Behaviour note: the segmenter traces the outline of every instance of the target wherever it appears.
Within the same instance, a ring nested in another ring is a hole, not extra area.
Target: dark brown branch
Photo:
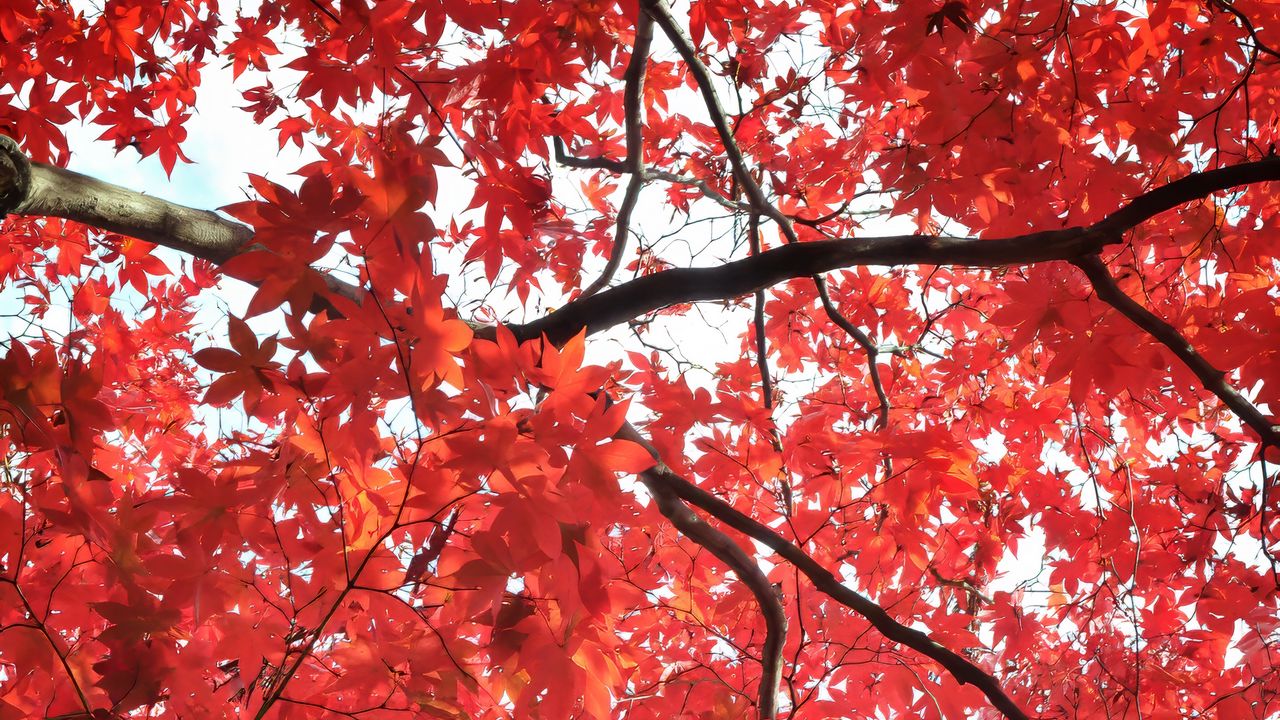
[[[1143,194],[1093,226],[1043,231],[998,239],[980,240],[956,237],[912,235],[842,239],[799,243],[769,250],[755,257],[728,263],[714,268],[680,268],[644,276],[589,298],[573,301],[541,319],[511,329],[521,338],[535,338],[544,333],[561,343],[585,328],[591,334],[673,304],[730,299],[788,280],[857,265],[949,265],[979,267],[1015,266],[1054,260],[1071,260],[1096,253],[1107,245],[1119,243],[1123,232],[1163,212],[1220,191],[1252,183],[1280,180],[1280,156],[1189,175]]]
[[[1206,389],[1213,393],[1259,436],[1263,443],[1280,448],[1280,425],[1274,424],[1250,402],[1226,381],[1226,374],[1209,363],[1175,328],[1135,301],[1121,290],[1098,256],[1090,256],[1073,261],[1089,278],[1099,298],[1110,305],[1165,346],[1196,375]]]
[[[697,84],[709,113],[734,170],[754,210],[772,219],[779,227],[788,244],[798,244],[799,238],[790,219],[768,201],[761,187],[747,166],[745,157],[738,145],[718,97],[708,70],[698,57],[690,39],[675,22],[664,0],[647,0],[648,12],[654,16],[687,65]],[[880,405],[876,429],[883,430],[888,424],[889,403],[876,364],[877,351],[867,334],[851,323],[831,301],[825,280],[819,273],[811,275],[825,312],[830,320],[847,333],[866,351],[869,375]],[[760,254],[758,246],[753,254]]]
[[[1213,0],[1212,4],[1224,10],[1235,17],[1250,37],[1254,48],[1275,58],[1280,59],[1280,53],[1262,41],[1259,37],[1255,26],[1249,17],[1236,8],[1226,0]]]
[[[768,360],[768,350],[764,310],[765,298],[764,288],[757,288],[754,295],[753,321],[758,370],[760,374],[764,408],[772,411],[774,405],[773,398],[773,385]],[[748,234],[751,256],[757,256],[762,252],[759,231],[758,214],[751,213],[749,223]]]
[[[1107,241],[1079,227],[994,240],[910,235],[803,242],[766,250],[759,255],[710,268],[677,268],[643,276],[590,297],[572,301],[555,312],[527,324],[512,327],[512,331],[522,339],[534,339],[545,332],[554,342],[562,343],[585,328],[589,335],[674,304],[735,298],[792,279],[857,265],[881,265],[890,266],[916,264],[996,267],[1075,258],[1098,249]]]
[[[764,408],[769,412],[770,423],[769,432],[770,443],[780,460],[781,503],[785,515],[789,517],[793,514],[794,498],[789,476],[789,472],[783,459],[784,454],[781,438],[774,415],[773,382],[768,360],[768,349],[764,308],[765,304],[765,293],[763,289],[757,289],[754,295],[753,321],[758,370],[760,374]],[[748,240],[752,257],[761,253],[761,242],[759,228],[759,216],[756,212],[749,215]]]
[[[584,290],[581,297],[588,297],[608,286],[620,266],[626,250],[631,218],[645,180],[643,145],[644,106],[643,101],[645,76],[652,38],[652,22],[650,17],[642,12],[637,20],[636,37],[630,61],[624,75],[625,87],[624,104],[627,150],[627,156],[624,167],[630,175],[622,203],[617,214],[615,237],[606,266],[601,275]]]
[[[559,164],[577,169],[599,169],[608,170],[616,174],[621,174],[627,172],[627,166],[625,162],[605,157],[594,157],[586,158],[568,155],[563,140],[559,137],[553,137],[553,144],[554,157]]]
[[[1008,720],[1029,720],[1029,716],[1006,694],[994,677],[962,656],[940,645],[923,632],[901,624],[875,602],[846,586],[829,571],[798,547],[785,539],[768,527],[740,512],[724,501],[690,482],[673,471],[661,459],[655,448],[631,425],[627,422],[617,436],[644,445],[659,463],[644,474],[645,485],[659,487],[766,546],[791,563],[812,582],[817,589],[859,614],[888,639],[911,648],[940,664],[960,683],[974,685]]]
[[[699,518],[677,495],[655,470],[641,473],[641,479],[654,497],[659,511],[684,535],[707,550],[731,568],[750,590],[760,606],[766,625],[766,637],[761,651],[762,673],[758,695],[758,707],[761,720],[771,720],[776,717],[778,692],[782,674],[783,651],[787,622],[780,597],[754,559],[750,557],[728,536]]]
[[[753,209],[777,223],[789,242],[798,241],[794,229],[786,216],[770,203],[749,170],[744,156],[737,144],[717,94],[709,71],[697,56],[697,52],[690,39],[675,21],[665,0],[643,0],[642,5],[644,12],[650,15],[679,53],[699,88],[710,117],[728,157],[735,176],[741,185]]]
[[[1132,200],[1123,207],[1092,226],[1092,231],[1101,235],[1118,235],[1160,214],[1186,203],[1206,197],[1214,193],[1245,185],[1261,182],[1280,180],[1280,157],[1271,156],[1261,160],[1237,164],[1188,175],[1147,192]]]
[[[878,347],[865,332],[853,324],[840,312],[831,299],[824,279],[816,274],[813,279],[817,288],[822,305],[829,319],[854,339],[866,353],[866,359],[871,383],[879,404],[877,415],[876,430],[883,430],[888,426],[890,403],[876,364],[879,353]]]
[[[582,330],[598,332],[673,304],[734,298],[791,279],[856,265],[950,265],[980,267],[1000,267],[1085,257],[1119,241],[1121,233],[1156,215],[1212,193],[1251,183],[1280,180],[1280,156],[1256,161],[1193,174],[1146,193],[1095,225],[1046,231],[992,240],[914,235],[805,242],[762,252],[759,256],[710,268],[679,268],[641,277],[588,298],[572,301],[544,318],[510,328],[521,339],[535,338],[543,333],[560,343]],[[204,211],[193,210],[61,169],[30,162],[10,138],[0,137],[0,212],[23,215],[49,215],[77,220],[200,257],[218,257],[238,247],[243,253],[246,240],[209,242],[218,235],[182,230],[181,223],[136,217],[124,211],[135,201],[146,201],[168,218],[184,218],[183,209],[198,214],[195,221],[225,226],[218,231],[225,237],[236,236],[245,226]],[[332,291],[358,299],[361,289],[329,277]],[[109,198],[125,198],[124,208],[97,196],[99,189]],[[318,297],[312,309],[328,304]],[[191,235],[207,239],[198,243],[188,239]],[[59,200],[58,193],[73,194]]]

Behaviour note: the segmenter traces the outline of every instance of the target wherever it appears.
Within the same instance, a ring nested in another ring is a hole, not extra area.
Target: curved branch
[[[673,304],[734,298],[783,281],[856,265],[943,265],[998,267],[1083,258],[1119,241],[1122,233],[1154,216],[1191,201],[1241,185],[1280,180],[1280,156],[1192,174],[1141,195],[1093,226],[1044,231],[991,240],[941,236],[911,235],[838,239],[791,244],[712,268],[678,268],[644,276],[586,298],[571,301],[546,317],[510,328],[519,339],[531,339],[546,333],[553,341],[563,342],[584,329],[592,334]],[[249,249],[248,227],[209,212],[192,209],[112,185],[63,169],[29,161],[10,138],[0,137],[0,214],[47,215],[75,220],[218,262]],[[356,300],[364,295],[362,289],[326,275],[330,291]],[[329,307],[326,299],[316,297],[312,310]],[[492,336],[493,328],[482,328],[476,334]],[[149,208],[147,215],[136,214],[135,207]]]
[[[660,180],[675,184],[692,186],[706,197],[728,209],[745,212],[750,210],[749,206],[731,200],[710,185],[707,181],[688,175],[682,175],[664,170],[659,170],[645,167],[643,171],[644,181]],[[616,175],[620,175],[632,172],[625,162],[606,157],[580,157],[568,155],[561,137],[553,137],[554,157],[559,164],[576,169],[587,169],[606,170]]]
[[[652,37],[652,20],[646,13],[641,12],[637,21],[636,37],[630,61],[624,75],[625,85],[624,105],[627,151],[624,167],[630,174],[622,203],[617,214],[615,237],[606,266],[601,275],[584,290],[581,297],[588,297],[608,286],[621,264],[627,245],[631,217],[645,181],[643,145],[644,106],[643,102],[645,75]]]
[[[777,696],[782,674],[782,651],[785,638],[787,621],[780,597],[756,562],[725,534],[703,521],[685,504],[654,469],[641,474],[640,478],[653,496],[660,512],[671,521],[678,531],[709,551],[732,569],[750,590],[760,606],[766,625],[766,636],[761,655],[762,673],[758,695],[759,715],[764,720],[772,720],[777,714]]]
[[[788,242],[797,242],[798,238],[789,220],[769,202],[760,186],[748,169],[745,158],[737,144],[717,94],[709,71],[697,56],[697,52],[690,39],[676,22],[665,0],[645,0],[643,4],[644,12],[651,16],[674,46],[693,76],[703,98],[712,122],[728,157],[732,168],[753,209],[768,217],[779,225]]]
[[[577,169],[599,169],[608,170],[616,174],[622,174],[628,170],[624,162],[605,157],[580,157],[569,155],[566,150],[563,139],[556,135],[553,139],[554,156],[558,164]]]
[[[589,335],[674,304],[730,299],[792,279],[857,265],[880,265],[889,266],[915,264],[994,267],[1069,259],[1093,252],[1112,240],[1094,235],[1079,227],[994,240],[912,235],[870,238],[851,238],[790,244],[764,251],[755,256],[709,268],[677,268],[643,276],[590,297],[574,300],[540,319],[510,328],[521,339],[534,339],[545,333],[553,342],[562,343],[584,329]]]
[[[35,630],[43,636],[62,667],[72,687],[81,706],[86,712],[85,718],[93,715],[93,709],[79,681],[75,675],[68,657],[71,652],[64,653],[56,637],[58,637],[38,615],[28,600],[18,584],[18,577],[19,567],[13,578],[0,577],[0,583],[11,585],[24,611],[29,618],[32,624],[28,625],[16,625],[16,627],[27,627]]]
[[[877,431],[883,430],[888,426],[890,407],[890,402],[877,365],[879,346],[872,341],[868,335],[845,317],[834,304],[830,297],[825,280],[820,276],[813,277],[823,307],[829,319],[853,338],[858,345],[862,347],[865,353],[871,383],[879,405],[875,427]]]
[[[766,526],[742,513],[724,501],[681,477],[662,461],[655,447],[629,423],[624,423],[617,437],[637,442],[646,448],[657,461],[657,465],[643,474],[646,486],[655,486],[704,511],[729,526],[766,546],[791,563],[812,582],[816,588],[862,616],[888,639],[911,648],[940,664],[960,683],[975,685],[1008,720],[1029,720],[1029,716],[1006,694],[994,677],[964,657],[935,642],[925,633],[899,623],[874,601],[849,588],[805,552]]]
[[[1165,346],[1196,375],[1203,385],[1233,411],[1241,420],[1258,434],[1263,443],[1280,448],[1280,425],[1275,424],[1226,381],[1226,374],[1207,361],[1178,330],[1135,301],[1122,291],[1097,255],[1091,255],[1072,262],[1086,274],[1099,298],[1110,305]]]
[[[585,328],[589,335],[674,304],[735,298],[784,281],[857,265],[950,265],[980,267],[1016,266],[1054,260],[1072,260],[1095,254],[1108,245],[1120,243],[1122,233],[1157,215],[1189,202],[1238,186],[1267,181],[1280,181],[1280,156],[1192,174],[1145,193],[1092,226],[1035,232],[997,239],[917,235],[853,238],[806,242],[771,249],[751,258],[708,268],[679,268],[644,276],[588,298],[571,301],[543,318],[510,328],[521,339],[537,338],[542,333],[561,343]]]
[[[1260,182],[1280,180],[1280,156],[1269,156],[1261,160],[1242,163],[1190,174],[1149,191],[1133,199],[1118,210],[1092,226],[1092,230],[1097,233],[1118,235],[1160,214],[1185,204],[1231,188]]]

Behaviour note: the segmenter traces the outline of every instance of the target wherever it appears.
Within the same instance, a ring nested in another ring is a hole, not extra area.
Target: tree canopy
[[[1279,454],[1280,4],[1269,0],[994,1],[986,0],[261,0],[6,0],[0,17],[0,485],[0,718],[884,718],[1268,718],[1280,713],[1280,504],[1273,487]],[[201,148],[192,117],[245,112],[281,149],[235,181],[246,199],[224,208],[170,203],[164,182],[143,188],[67,170],[90,144],[110,144],[122,169],[145,157],[170,173]],[[212,77],[234,86],[240,107],[218,107],[204,95]]]

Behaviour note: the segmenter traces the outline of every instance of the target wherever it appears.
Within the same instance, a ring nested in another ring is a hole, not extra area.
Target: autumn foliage
[[[1262,1],[867,0],[270,0],[236,3],[207,0],[4,0],[0,15],[0,387],[0,718],[169,718],[1268,718],[1280,715],[1280,501],[1273,485],[1280,456],[1280,251],[1280,2]],[[166,187],[123,187],[63,170],[90,143],[110,144],[123,168],[144,157],[170,172],[203,149],[187,129],[196,113],[247,113],[282,149],[242,175],[243,200],[215,214],[166,202]],[[202,103],[202,79],[230,75],[240,107]]]

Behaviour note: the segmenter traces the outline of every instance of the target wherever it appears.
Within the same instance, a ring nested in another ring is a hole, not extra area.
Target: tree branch
[[[712,81],[709,71],[698,57],[691,40],[675,22],[665,0],[647,0],[646,5],[686,63],[698,86],[712,120],[732,165],[735,175],[740,181],[753,209],[776,222],[788,244],[799,244],[799,238],[790,219],[768,201],[761,187],[747,166],[745,157],[737,143]],[[811,278],[815,285],[823,308],[829,319],[853,338],[867,352],[867,362],[870,379],[880,405],[876,429],[881,430],[887,427],[890,404],[878,371],[876,346],[865,333],[846,318],[831,300],[825,280],[820,273],[814,273]],[[759,255],[758,246],[753,254]]]
[[[653,496],[659,510],[681,533],[709,551],[732,569],[750,590],[760,606],[766,625],[766,637],[761,653],[762,673],[758,695],[758,707],[761,720],[772,720],[777,714],[777,698],[782,672],[782,651],[785,639],[787,621],[780,597],[754,559],[750,557],[724,533],[708,524],[696,515],[654,470],[641,473],[640,478]]]
[[[769,434],[770,444],[778,455],[781,464],[779,476],[782,494],[781,502],[785,515],[789,517],[793,514],[794,499],[780,434],[774,415],[774,387],[768,360],[768,350],[765,312],[765,293],[763,289],[757,289],[754,294],[753,313],[754,338],[763,399],[763,406],[768,412],[770,421]],[[761,253],[761,242],[759,228],[759,215],[753,212],[749,215],[748,232],[748,240],[752,257]]]
[[[587,158],[568,155],[563,140],[556,135],[553,139],[554,156],[558,164],[577,169],[599,169],[608,170],[616,174],[622,174],[628,170],[625,162],[605,157],[591,157]]]
[[[539,320],[510,328],[519,339],[532,339],[546,333],[554,342],[563,342],[584,329],[592,334],[673,304],[734,298],[787,280],[851,266],[946,265],[989,267],[1021,265],[1053,260],[1071,260],[1097,253],[1102,247],[1120,242],[1122,233],[1158,214],[1219,191],[1251,183],[1280,180],[1280,156],[1192,174],[1141,195],[1095,225],[1037,232],[993,240],[940,236],[911,235],[838,239],[800,243],[764,251],[757,256],[709,268],[678,268],[640,277],[587,298],[574,300]],[[247,227],[212,213],[187,208],[59,168],[30,162],[11,139],[0,135],[0,213],[23,215],[48,215],[70,219],[145,240],[208,260],[248,249]],[[362,289],[326,275],[331,291],[357,300],[363,295]],[[159,221],[153,216],[141,218],[128,209],[136,202],[175,220]],[[219,232],[183,230],[187,219],[192,223],[224,226]],[[312,310],[329,308],[327,300],[316,298]],[[477,335],[492,336],[493,328],[479,328]]]
[[[41,216],[59,217],[146,241],[219,264],[246,251],[266,249],[252,243],[252,228],[209,211],[191,208],[102,181],[67,169],[31,161],[11,138],[0,134],[0,215]],[[324,279],[330,292],[358,301],[363,295],[362,289],[325,273]],[[326,299],[318,296],[312,302],[312,311],[333,308]]]
[[[543,332],[560,343],[584,329],[591,334],[674,304],[735,298],[783,281],[852,266],[945,265],[980,267],[999,267],[1031,264],[1053,260],[1072,260],[1097,253],[1106,246],[1119,243],[1124,232],[1157,215],[1184,204],[1230,188],[1259,182],[1280,180],[1280,156],[1192,174],[1141,195],[1092,226],[1042,231],[996,239],[917,235],[852,238],[806,242],[770,249],[755,257],[728,263],[712,268],[677,268],[641,277],[591,297],[572,301],[545,317],[511,329],[521,339],[537,338]]]
[[[1118,210],[1092,226],[1093,231],[1102,235],[1119,235],[1155,216],[1184,204],[1231,188],[1260,182],[1280,180],[1280,156],[1269,156],[1264,159],[1232,165],[1190,174],[1142,194],[1130,201]]]
[[[1072,261],[1087,275],[1099,298],[1110,305],[1165,346],[1196,375],[1206,389],[1213,393],[1259,436],[1263,443],[1280,448],[1280,426],[1273,423],[1226,381],[1226,374],[1209,363],[1175,328],[1135,301],[1121,290],[1098,256],[1092,255]]]
[[[545,333],[555,342],[563,342],[585,329],[589,335],[674,304],[730,299],[788,280],[852,266],[865,265],[897,266],[914,264],[998,267],[1074,258],[1095,251],[1114,239],[1094,235],[1082,227],[1029,234],[997,240],[976,240],[967,238],[909,235],[828,240],[785,245],[748,258],[709,268],[676,268],[640,277],[587,298],[574,300],[542,318],[510,329],[521,339],[532,339]]]
[[[22,607],[32,624],[24,626],[35,630],[43,636],[62,667],[72,687],[81,706],[85,711],[85,718],[92,716],[93,709],[79,681],[75,675],[69,660],[70,650],[64,653],[54,632],[49,629],[45,619],[40,618],[28,600],[18,584],[18,574],[21,570],[20,566],[15,569],[14,578],[0,577],[0,582],[11,585]]]
[[[643,168],[644,181],[661,180],[672,183],[692,186],[699,190],[704,196],[731,210],[746,212],[750,210],[749,206],[733,201],[721,193],[704,180],[695,177],[649,168]],[[625,162],[605,157],[593,157],[587,158],[568,155],[561,138],[553,136],[554,157],[559,164],[577,169],[591,169],[606,170],[618,176],[631,172]]]
[[[789,243],[799,241],[790,222],[776,207],[770,203],[748,169],[745,158],[737,144],[717,94],[709,71],[698,57],[692,42],[681,27],[676,23],[665,0],[643,0],[643,11],[650,15],[679,53],[695,80],[733,170],[753,209],[778,223]]]
[[[219,264],[242,252],[252,239],[253,229],[208,211],[190,208],[104,182],[66,169],[30,161],[11,138],[0,136],[0,149],[5,159],[4,171],[17,179],[4,181],[8,192],[0,192],[0,212],[5,214],[54,216],[87,224],[107,231],[119,233],[167,247]]]
[[[637,21],[636,36],[630,61],[624,75],[625,87],[624,104],[627,150],[627,156],[624,167],[631,174],[617,215],[615,237],[606,266],[601,275],[584,290],[581,297],[588,297],[608,286],[621,264],[627,245],[630,220],[645,181],[643,146],[644,105],[643,100],[645,76],[652,37],[652,20],[646,13],[641,12]]]
[[[662,461],[655,447],[629,423],[624,423],[617,437],[637,442],[646,448],[657,461],[657,465],[643,474],[646,486],[655,486],[704,511],[729,526],[766,546],[791,563],[812,582],[816,588],[862,616],[888,639],[911,648],[940,664],[960,683],[975,685],[1008,720],[1029,720],[1029,716],[1005,693],[995,678],[962,656],[937,643],[925,633],[901,624],[872,600],[849,588],[805,552],[763,524],[738,511],[726,502],[681,477]]]

